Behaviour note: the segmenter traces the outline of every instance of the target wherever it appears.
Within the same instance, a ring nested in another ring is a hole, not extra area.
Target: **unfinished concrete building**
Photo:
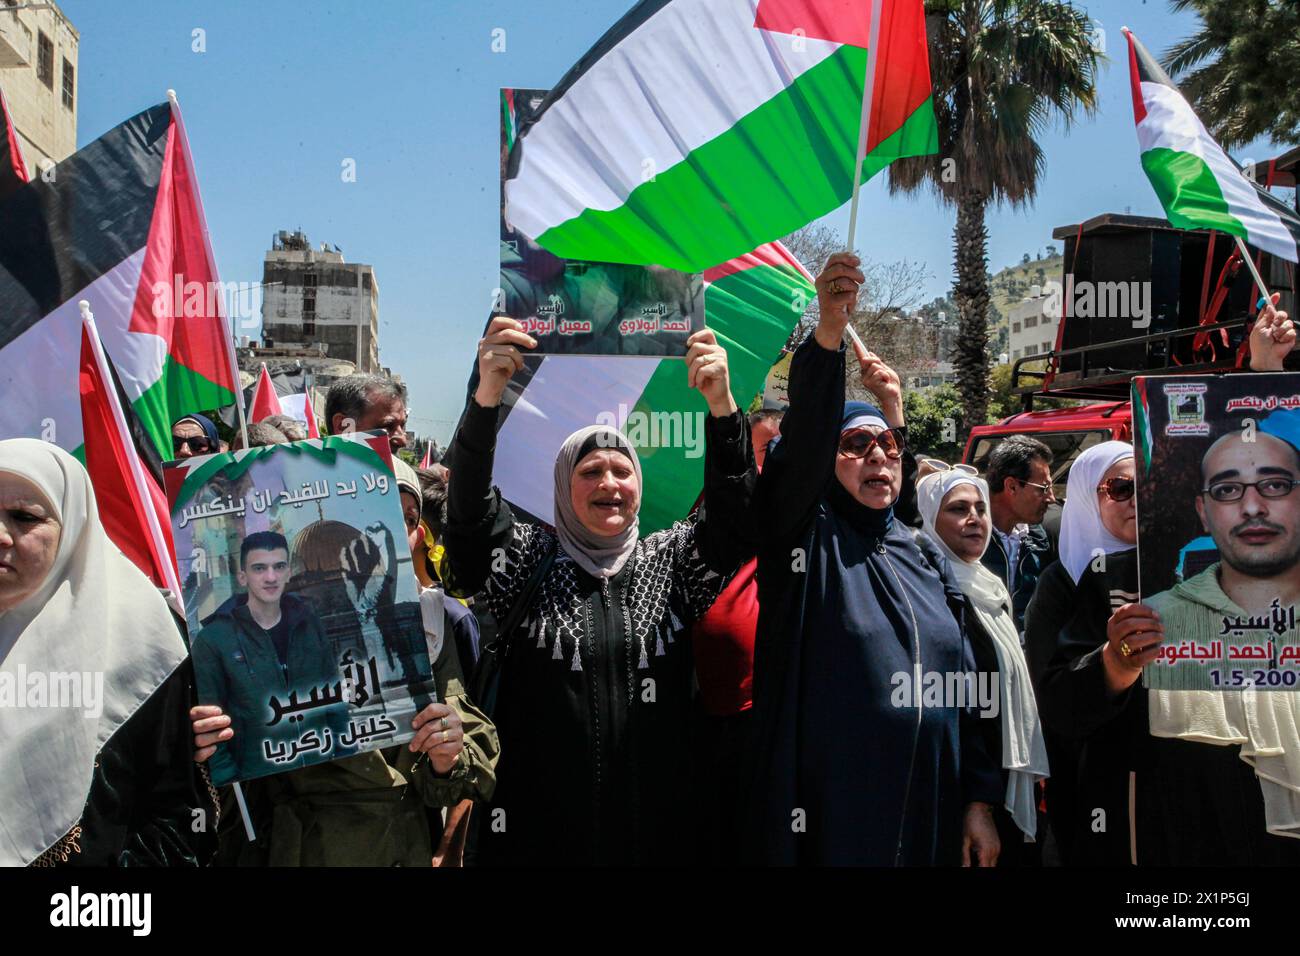
[[[307,349],[323,345],[324,353],[331,358],[353,363],[360,372],[381,372],[378,345],[378,287],[371,265],[345,262],[340,249],[323,244],[314,249],[301,229],[293,232],[281,231],[275,236],[263,264],[262,343],[267,347]]]

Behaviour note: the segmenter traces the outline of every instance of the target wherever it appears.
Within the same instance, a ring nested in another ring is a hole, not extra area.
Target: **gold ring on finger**
[[[1132,648],[1128,645],[1127,641],[1121,641],[1120,648],[1120,653],[1127,658],[1133,653]]]

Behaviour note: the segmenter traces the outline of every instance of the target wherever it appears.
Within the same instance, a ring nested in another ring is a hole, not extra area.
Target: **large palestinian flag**
[[[842,205],[852,194],[871,33],[869,0],[642,0],[563,79],[514,141],[506,189],[508,223],[561,258],[658,265],[698,273],[789,233]],[[877,50],[870,51],[874,79],[863,177],[869,177],[897,158],[937,152],[922,0],[879,0],[882,12]]]
[[[1131,32],[1127,31],[1134,111],[1143,166],[1173,226],[1185,229],[1209,228],[1237,236],[1258,249],[1293,262],[1299,261],[1300,215],[1244,175],[1240,166],[1218,145],[1168,75]]]
[[[703,397],[687,385],[686,364],[680,359],[585,356],[526,357],[526,368],[513,377],[502,405],[493,478],[507,500],[548,523],[553,521],[553,487],[550,468],[564,439],[574,431],[590,424],[611,424],[623,429],[639,455],[644,476],[639,530],[646,535],[688,515],[703,486],[704,419],[709,413]],[[727,349],[733,398],[745,410],[763,387],[770,367],[778,360],[792,330],[815,295],[812,277],[780,243],[772,243],[704,273],[706,322]]]
[[[194,172],[178,110],[165,102],[134,116],[0,202],[0,405],[0,437],[37,436],[79,454],[84,440],[77,376],[82,330],[77,301],[89,301],[105,351],[139,420],[164,460],[172,457],[169,422],[183,415],[234,402],[233,345],[226,331],[223,298],[209,247]]]

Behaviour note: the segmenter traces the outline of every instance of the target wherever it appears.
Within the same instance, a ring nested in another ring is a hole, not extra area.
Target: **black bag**
[[[558,541],[555,541],[532,572],[523,589],[498,628],[495,639],[483,648],[473,674],[471,693],[471,699],[489,718],[495,720],[497,700],[504,660],[508,651],[508,643],[528,610],[544,578],[553,564],[558,548]]]

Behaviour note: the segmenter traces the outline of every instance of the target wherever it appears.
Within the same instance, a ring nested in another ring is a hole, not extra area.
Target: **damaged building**
[[[378,288],[372,265],[345,262],[341,250],[324,243],[314,249],[302,230],[277,232],[263,262],[262,345],[267,348],[318,350],[331,359],[351,362],[359,372],[381,372],[378,344]]]

